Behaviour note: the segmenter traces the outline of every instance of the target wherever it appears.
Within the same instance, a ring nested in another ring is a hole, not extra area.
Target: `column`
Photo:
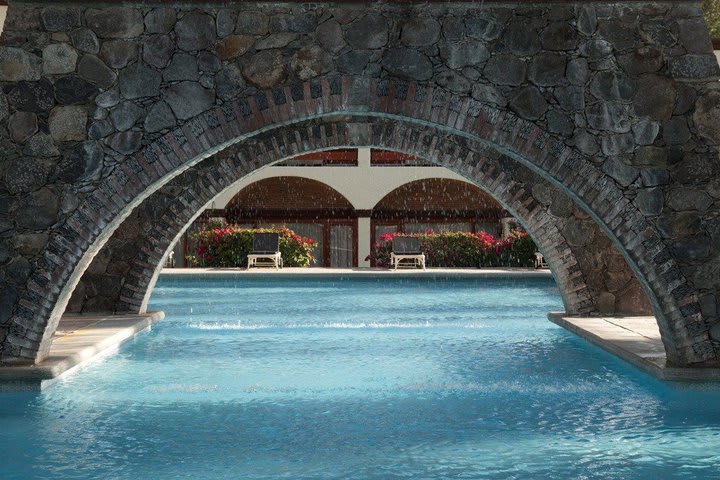
[[[370,267],[370,261],[365,259],[370,254],[371,240],[371,227],[370,216],[366,217],[358,217],[358,227],[357,231],[358,235],[358,267]]]

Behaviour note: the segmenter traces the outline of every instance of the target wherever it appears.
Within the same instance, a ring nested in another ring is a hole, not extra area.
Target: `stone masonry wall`
[[[1,363],[28,363],[43,357],[56,324],[84,270],[124,217],[172,177],[236,141],[310,117],[367,113],[383,118],[405,118],[488,144],[525,165],[562,190],[622,251],[654,306],[670,361],[680,364],[714,364],[720,357],[720,328],[716,314],[720,281],[720,187],[718,159],[720,100],[717,65],[697,2],[652,3],[504,4],[320,4],[242,3],[227,9],[189,2],[182,9],[152,6],[97,8],[90,4],[12,2],[0,45],[0,359]],[[242,161],[252,164],[268,150],[281,158],[291,144],[307,152],[316,138],[301,138],[264,146]],[[461,157],[449,166],[459,172],[468,166]]]

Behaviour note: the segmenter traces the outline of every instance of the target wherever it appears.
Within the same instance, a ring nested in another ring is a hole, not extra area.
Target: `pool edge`
[[[94,360],[115,349],[141,332],[150,328],[155,323],[163,319],[165,315],[162,311],[153,311],[143,314],[95,315],[80,315],[64,316],[59,327],[72,322],[83,322],[83,326],[64,335],[55,336],[47,359],[37,365],[0,367],[0,392],[27,391],[40,391],[49,386],[56,380],[74,369]]]
[[[693,382],[720,382],[720,368],[698,368],[676,367],[667,364],[664,347],[660,339],[659,332],[655,336],[652,326],[656,326],[654,317],[610,317],[606,316],[590,317],[571,316],[564,312],[551,312],[547,315],[549,320],[581,338],[601,348],[607,352],[632,365],[644,372],[664,381]],[[652,322],[654,325],[646,325],[650,330],[650,334],[627,324]]]

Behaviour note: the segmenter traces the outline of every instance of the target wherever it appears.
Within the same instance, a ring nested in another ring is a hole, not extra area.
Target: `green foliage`
[[[720,0],[703,0],[702,7],[711,37],[716,38],[720,38]]]
[[[287,228],[257,229],[246,229],[233,226],[221,227],[210,227],[195,233],[192,237],[192,244],[195,254],[189,258],[194,266],[215,267],[247,267],[247,255],[252,251],[252,237],[255,232],[263,233],[272,232],[280,234],[280,249],[285,267],[307,267],[313,259],[311,252],[317,243],[311,239],[302,237]]]
[[[534,265],[535,254],[538,250],[534,243],[527,233],[519,229],[513,231],[507,239],[500,239],[484,232],[474,233],[457,232],[414,234],[407,235],[400,233],[387,234],[382,236],[379,243],[375,244],[368,259],[374,259],[377,266],[384,267],[389,266],[392,249],[392,240],[396,235],[420,237],[420,248],[426,257],[426,265],[433,267],[462,267],[466,268],[489,267],[529,267]]]

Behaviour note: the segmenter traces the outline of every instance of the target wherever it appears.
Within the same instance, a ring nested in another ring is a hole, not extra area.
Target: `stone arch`
[[[460,4],[376,5],[371,11],[338,5],[259,5],[251,1],[217,9],[203,2],[176,8],[153,8],[138,0],[113,8],[16,2],[11,4],[0,48],[0,138],[3,143],[0,173],[0,363],[27,363],[44,357],[51,334],[73,288],[101,245],[125,216],[172,177],[225,147],[289,122],[363,114],[442,127],[444,131],[484,141],[536,171],[567,193],[612,239],[648,293],[661,328],[669,361],[679,365],[717,364],[720,357],[720,324],[717,320],[720,255],[718,152],[718,67],[698,5],[633,3],[622,4],[538,3],[531,8],[505,1],[477,7]],[[258,152],[287,149],[286,142],[299,142],[307,152],[327,131],[320,125],[297,138],[258,147]],[[279,31],[297,39],[283,48],[274,43]],[[467,159],[455,159],[453,166],[459,170]],[[531,17],[534,28],[522,30]]]
[[[122,240],[124,229],[135,233],[131,247],[125,250],[119,245],[119,255],[100,253],[96,262],[90,267],[90,271],[102,270],[102,265],[111,265],[126,252],[136,252],[124,274],[116,277],[116,284],[104,286],[109,290],[118,293],[109,300],[115,303],[99,302],[100,310],[140,313],[145,310],[151,291],[170,248],[182,232],[215,197],[250,172],[242,169],[242,149],[232,147],[202,162],[184,173],[168,184],[168,193],[158,192],[147,199],[154,222],[149,222],[144,229],[138,228],[137,223],[125,221],[117,230]],[[473,152],[481,164],[468,180],[481,185],[506,206],[528,227],[546,253],[560,284],[567,310],[573,313],[588,313],[595,310],[594,293],[584,280],[585,271],[592,271],[587,266],[581,267],[575,259],[573,250],[579,250],[568,245],[557,227],[559,216],[550,217],[550,208],[534,198],[529,189],[523,187],[529,177],[538,182],[537,174],[523,167],[516,166],[516,161],[474,142],[471,149],[467,140],[424,128],[424,135],[431,136],[436,140],[434,149],[428,151],[424,144],[408,145],[398,141],[401,137],[384,135],[388,129],[395,128],[388,121],[375,119],[373,124],[357,124],[367,128],[366,141],[373,145],[417,155],[425,148],[426,158],[443,158],[439,163],[443,165],[459,151]],[[323,148],[354,146],[350,131],[341,123],[329,124],[337,134],[327,138]],[[258,161],[265,165],[284,160],[273,151],[267,151]],[[92,274],[86,274],[81,283],[92,283]],[[551,195],[563,194],[546,183]],[[373,133],[372,127],[383,126],[381,130]],[[101,277],[107,281],[108,267]],[[567,211],[566,216],[571,216],[575,212]],[[293,151],[287,157],[301,153]],[[282,134],[275,131],[270,137]]]
[[[514,114],[437,88],[419,86],[402,81],[330,76],[225,103],[186,122],[184,126],[161,137],[139,153],[127,158],[99,187],[87,193],[80,204],[53,235],[14,308],[7,337],[3,344],[5,361],[31,362],[45,355],[54,329],[80,277],[115,229],[139,204],[172,178],[232,144],[240,146],[239,167],[248,173],[276,159],[331,146],[368,144],[368,136],[399,145],[401,150],[418,155],[427,150],[436,151],[443,136],[454,135],[462,147],[449,158],[445,151],[437,151],[437,162],[463,175],[470,176],[485,163],[467,148],[467,142],[477,142],[531,169],[569,195],[616,243],[645,289],[656,313],[669,359],[684,364],[716,360],[695,294],[655,229],[625,195],[617,182],[597,168],[589,159],[543,128]],[[493,191],[507,176],[505,166],[489,191]],[[419,126],[443,133],[426,136]],[[301,128],[290,128],[302,118]],[[339,135],[353,140],[339,142]],[[365,118],[365,127],[356,119]]]

